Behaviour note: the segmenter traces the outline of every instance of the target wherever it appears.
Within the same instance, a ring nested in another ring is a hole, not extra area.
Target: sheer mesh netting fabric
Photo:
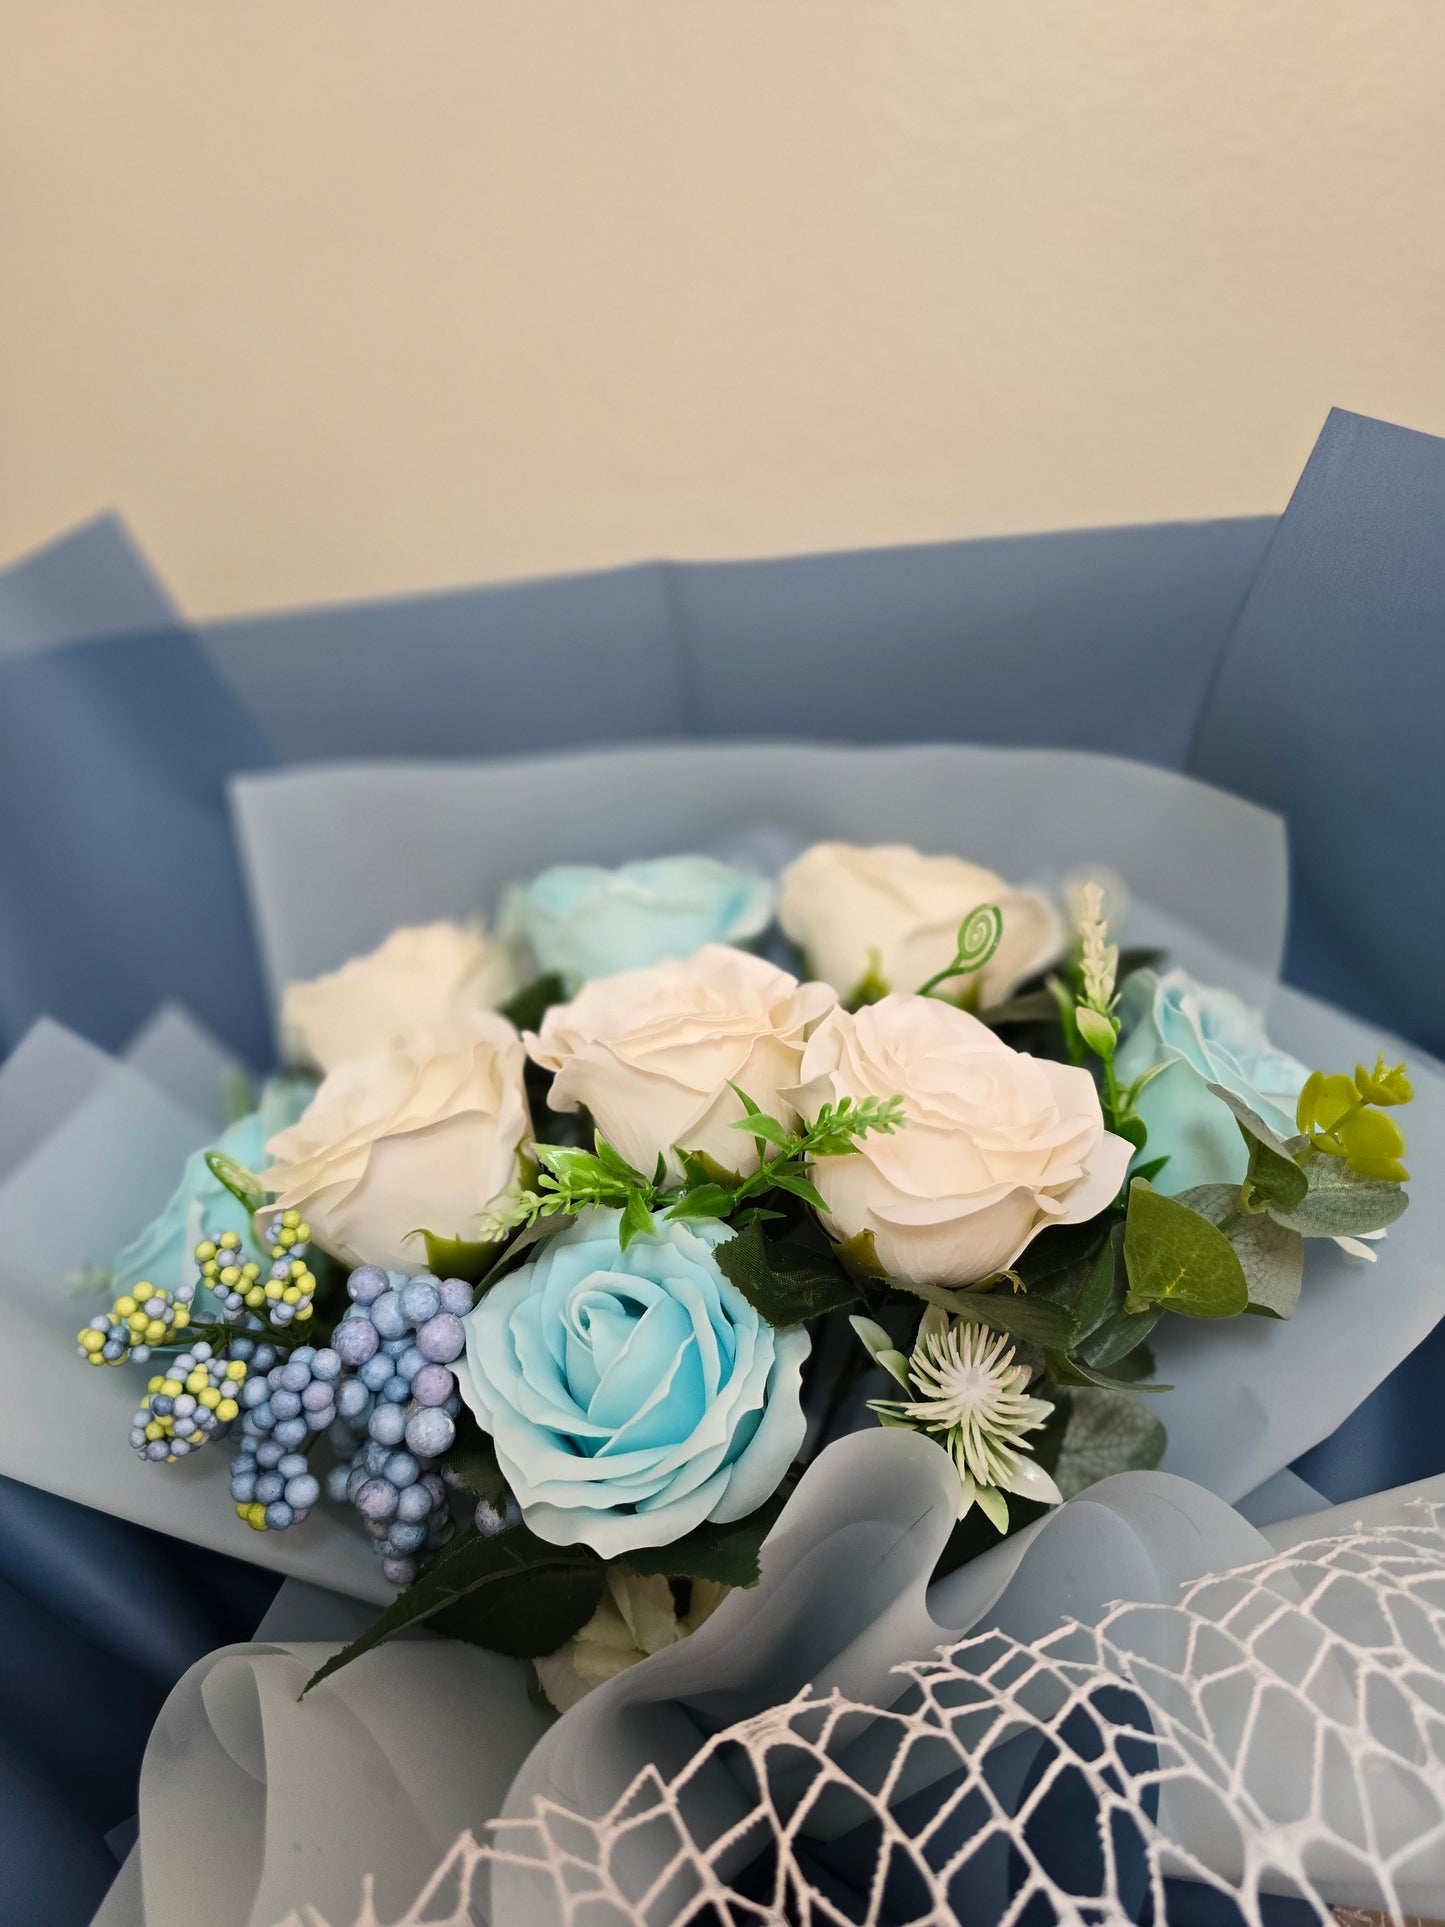
[[[1194,1582],[1174,1604],[1114,1605],[1093,1628],[1070,1622],[1031,1644],[987,1632],[898,1669],[899,1697],[886,1709],[806,1694],[719,1731],[671,1778],[648,1767],[609,1811],[589,1818],[540,1802],[531,1819],[499,1823],[484,1843],[465,1835],[400,1921],[381,1920],[366,1892],[353,1927],[468,1927],[473,1921],[565,1923],[572,1927],[664,1927],[664,1923],[800,1923],[802,1927],[940,1927],[956,1922],[1246,1921],[1264,1927],[1285,1895],[1317,1919],[1338,1921],[1342,1908],[1374,1908],[1393,1918],[1445,1915],[1445,1507],[1417,1507],[1409,1524],[1301,1544],[1249,1567]],[[342,1927],[305,1907],[282,1927]],[[732,1801],[717,1798],[718,1775],[727,1775]]]

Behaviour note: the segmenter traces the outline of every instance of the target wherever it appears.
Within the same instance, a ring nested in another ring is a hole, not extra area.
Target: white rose
[[[841,996],[855,1002],[865,983],[874,993],[917,991],[955,958],[959,927],[979,905],[995,903],[1003,915],[999,948],[981,971],[940,988],[949,999],[988,1008],[1006,1001],[1020,984],[1047,967],[1059,954],[1063,933],[1060,917],[1041,892],[1013,887],[993,872],[951,856],[925,856],[905,844],[866,848],[838,843],[813,845],[782,874],[778,915],[783,930],[803,951],[809,972],[832,984]]]
[[[570,1003],[551,1007],[538,1034],[527,1034],[527,1048],[536,1062],[555,1074],[549,1103],[561,1112],[587,1107],[602,1134],[636,1168],[650,1175],[661,1153],[675,1177],[682,1173],[672,1147],[705,1153],[727,1170],[749,1174],[759,1167],[756,1140],[730,1126],[745,1113],[729,1082],[745,1091],[764,1110],[790,1123],[796,1115],[781,1093],[800,1082],[804,1045],[836,999],[826,984],[805,984],[755,956],[725,946],[708,944],[688,960],[667,962],[593,981]]]
[[[804,1087],[793,1095],[804,1117],[841,1098],[901,1096],[907,1122],[892,1135],[868,1134],[851,1154],[816,1161],[809,1173],[828,1206],[826,1228],[841,1242],[868,1234],[884,1272],[917,1283],[970,1286],[1011,1265],[1036,1234],[1051,1225],[1084,1221],[1104,1210],[1120,1189],[1132,1151],[1128,1142],[1107,1132],[1090,1072],[1014,1051],[978,1019],[937,998],[893,994],[853,1015],[837,1009],[815,1032],[804,1055]]]
[[[487,939],[481,926],[441,923],[395,930],[376,950],[316,979],[287,985],[278,1022],[283,1056],[290,1062],[311,1064],[326,1073],[348,1058],[369,1054],[421,1029],[445,1034],[463,1028],[473,1014],[493,1008],[516,989],[505,951]]]
[[[368,1056],[347,1059],[326,1077],[299,1121],[269,1140],[265,1182],[281,1207],[301,1210],[317,1243],[347,1265],[374,1264],[390,1269],[415,1269],[424,1261],[417,1233],[424,1228],[448,1239],[485,1238],[489,1219],[512,1201],[519,1188],[519,1150],[531,1131],[523,1080],[525,1052],[514,1026],[494,1012],[474,1015],[469,1034],[419,1032]]]

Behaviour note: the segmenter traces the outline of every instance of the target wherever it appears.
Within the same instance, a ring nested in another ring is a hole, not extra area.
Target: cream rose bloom
[[[863,985],[881,984],[884,991],[915,992],[953,960],[960,925],[979,905],[996,903],[1004,918],[999,948],[981,971],[940,988],[951,999],[988,1007],[1005,1002],[1018,985],[1048,966],[1058,956],[1064,935],[1061,919],[1047,899],[1037,891],[1015,888],[991,871],[952,856],[926,856],[906,845],[864,847],[824,842],[808,849],[782,874],[778,913],[783,932],[803,950],[809,972],[833,985],[841,997],[854,1001]]]
[[[682,1174],[673,1147],[705,1153],[726,1169],[748,1175],[759,1167],[756,1141],[731,1127],[744,1112],[729,1083],[737,1084],[764,1110],[790,1123],[796,1114],[781,1093],[800,1082],[804,1047],[816,1026],[837,1001],[826,984],[804,983],[755,956],[721,945],[707,945],[690,958],[594,980],[572,1002],[549,1009],[539,1034],[527,1033],[526,1045],[534,1060],[555,1075],[549,1103],[560,1112],[587,1107],[603,1136],[636,1168],[650,1175],[661,1153],[674,1177]]]
[[[466,1031],[418,1032],[366,1057],[348,1058],[325,1078],[301,1119],[269,1140],[265,1183],[281,1208],[300,1209],[319,1245],[347,1265],[374,1264],[390,1269],[416,1269],[424,1259],[419,1230],[458,1240],[486,1237],[488,1219],[511,1202],[520,1187],[519,1153],[531,1130],[523,1082],[525,1052],[515,1028],[496,1012],[475,1013]]]
[[[684,1638],[703,1625],[732,1589],[715,1581],[693,1580],[688,1613],[679,1616],[668,1580],[655,1576],[637,1576],[620,1563],[608,1566],[601,1602],[591,1619],[555,1653],[533,1662],[543,1691],[557,1710],[563,1713],[610,1678]]]
[[[395,930],[377,949],[317,979],[291,983],[284,992],[278,1025],[284,1058],[329,1072],[346,1059],[383,1049],[413,1031],[454,1032],[476,1013],[494,1008],[516,989],[506,951],[489,940],[480,924],[437,923]]]
[[[828,1206],[825,1228],[843,1243],[867,1234],[885,1273],[916,1283],[970,1286],[1011,1265],[1036,1234],[1051,1225],[1084,1221],[1102,1212],[1121,1188],[1132,1146],[1107,1131],[1090,1072],[1014,1051],[976,1018],[937,998],[893,994],[853,1015],[837,1009],[818,1027],[805,1051],[802,1088],[791,1095],[805,1118],[841,1098],[901,1096],[907,1123],[892,1135],[869,1134],[852,1154],[816,1161],[809,1173]]]

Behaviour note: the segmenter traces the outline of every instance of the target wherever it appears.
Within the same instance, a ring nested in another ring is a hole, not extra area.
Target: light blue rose
[[[178,1285],[197,1282],[200,1274],[192,1253],[203,1235],[230,1230],[250,1239],[251,1221],[243,1206],[212,1174],[204,1159],[208,1150],[219,1150],[254,1172],[264,1164],[264,1147],[270,1136],[294,1123],[306,1109],[316,1088],[309,1078],[272,1078],[263,1089],[259,1108],[233,1123],[214,1144],[203,1146],[187,1160],[179,1186],[160,1215],[117,1256],[113,1266],[115,1291],[120,1294],[143,1280],[174,1292]]]
[[[1116,1075],[1123,1086],[1159,1062],[1167,1067],[1143,1089],[1136,1108],[1147,1129],[1146,1161],[1167,1154],[1170,1161],[1153,1181],[1158,1189],[1172,1195],[1205,1183],[1241,1182],[1247,1170],[1247,1151],[1231,1111],[1205,1088],[1213,1082],[1232,1092],[1283,1136],[1294,1135],[1294,1101],[1308,1074],[1303,1064],[1272,1046],[1259,1015],[1228,990],[1201,985],[1180,969],[1161,976],[1142,970],[1127,979],[1120,1004],[1125,1037],[1116,1057]]]
[[[557,974],[573,992],[585,982],[669,959],[688,958],[707,943],[745,944],[760,936],[772,919],[774,886],[762,875],[697,854],[632,862],[615,869],[569,863],[549,868],[528,884],[508,891],[502,914],[503,934],[530,949],[538,976]]]
[[[733,1233],[719,1223],[660,1223],[657,1236],[637,1236],[621,1251],[618,1211],[590,1210],[540,1245],[536,1255],[492,1288],[466,1318],[467,1350],[457,1369],[463,1397],[495,1444],[499,1464],[532,1532],[554,1544],[584,1543],[606,1558],[677,1540],[704,1522],[744,1518],[774,1493],[803,1442],[800,1373],[810,1342],[804,1330],[777,1331],[767,1324],[719,1269],[713,1250]]]

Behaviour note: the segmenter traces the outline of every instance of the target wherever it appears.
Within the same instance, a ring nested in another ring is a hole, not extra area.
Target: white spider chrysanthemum
[[[936,1438],[951,1455],[961,1480],[960,1519],[977,1503],[1000,1532],[1008,1530],[1007,1492],[1045,1504],[1060,1503],[1063,1496],[1052,1477],[1032,1457],[1024,1435],[1041,1427],[1055,1408],[1048,1402],[1028,1395],[1029,1368],[1018,1359],[1007,1337],[968,1319],[951,1320],[941,1309],[930,1306],[923,1317],[911,1357],[905,1360],[885,1331],[868,1319],[854,1318],[850,1322],[869,1351],[913,1396],[904,1400],[870,1402],[883,1423],[921,1430]]]

